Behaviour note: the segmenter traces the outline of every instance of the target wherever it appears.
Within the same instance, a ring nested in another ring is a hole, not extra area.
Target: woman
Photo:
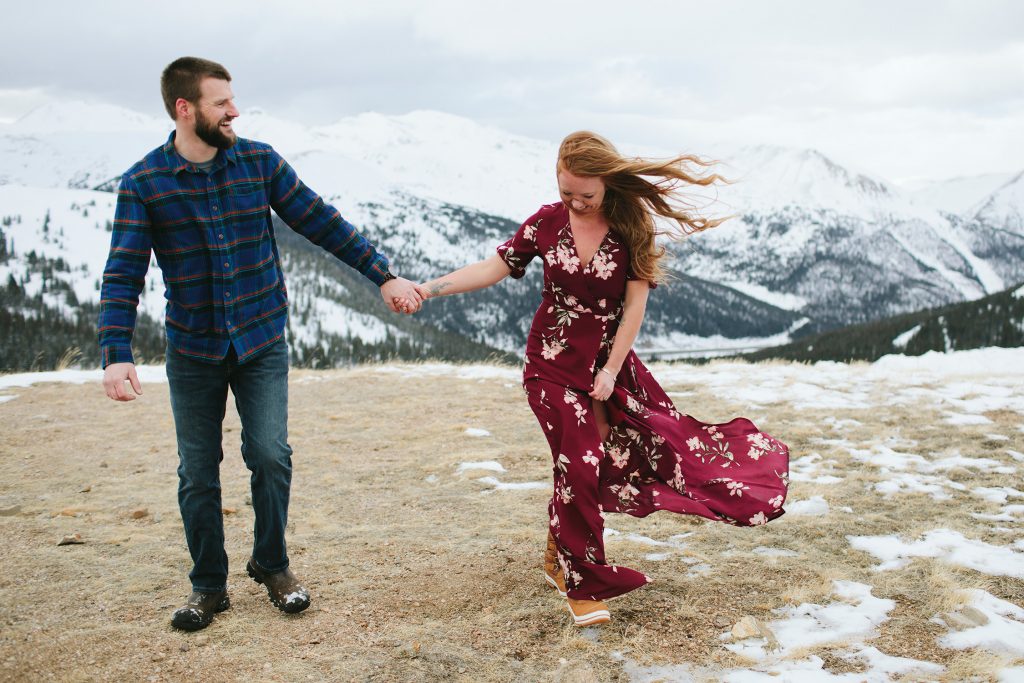
[[[655,215],[671,221],[675,237],[717,226],[721,220],[698,217],[678,208],[680,184],[708,185],[722,179],[714,174],[702,176],[688,172],[688,164],[707,165],[690,155],[664,161],[623,158],[607,140],[591,132],[576,132],[561,142],[556,170],[561,202],[542,207],[492,256],[417,287],[424,299],[482,289],[510,276],[520,278],[533,257],[541,257],[544,269],[543,301],[534,318],[527,344],[523,382],[529,401],[552,450],[554,482],[545,566],[545,579],[563,595],[577,625],[590,625],[610,621],[605,601],[651,581],[640,572],[606,563],[603,539],[603,513],[622,512],[641,517],[658,510],[697,515],[738,525],[759,525],[782,514],[788,478],[788,448],[741,417],[722,425],[705,424],[679,412],[632,349],[643,319],[649,292],[664,275],[660,264],[666,250],[656,244]]]

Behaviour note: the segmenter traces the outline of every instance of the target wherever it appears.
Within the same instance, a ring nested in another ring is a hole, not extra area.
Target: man
[[[238,115],[227,70],[215,62],[187,56],[170,63],[161,76],[163,102],[176,127],[169,139],[126,172],[121,179],[108,261],[103,278],[99,332],[106,394],[113,400],[128,401],[143,393],[130,351],[137,306],[152,251],[161,267],[166,288],[167,374],[178,445],[179,505],[193,566],[189,575],[193,590],[185,605],[172,614],[174,628],[200,630],[229,605],[219,474],[223,419],[230,386],[242,424],[242,456],[251,473],[252,504],[255,516],[254,547],[246,569],[255,582],[265,584],[272,603],[288,614],[303,611],[310,603],[309,593],[290,570],[285,541],[291,472],[291,449],[287,442],[287,397],[288,351],[284,335],[288,302],[269,208],[293,229],[363,274],[379,287],[385,302],[393,312],[416,312],[422,299],[409,281],[390,274],[388,261],[330,206],[300,181],[293,170],[268,144],[237,138],[231,124]]]

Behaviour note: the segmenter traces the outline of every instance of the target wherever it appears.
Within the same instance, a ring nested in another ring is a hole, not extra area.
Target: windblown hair
[[[707,168],[715,164],[693,155],[683,155],[664,160],[623,157],[609,141],[593,132],[579,131],[568,135],[560,145],[557,168],[582,177],[600,177],[606,187],[602,211],[611,228],[624,239],[629,249],[632,269],[638,278],[654,282],[663,282],[667,276],[661,264],[667,249],[656,243],[656,237],[663,235],[676,239],[715,227],[729,218],[711,218],[697,215],[681,190],[682,185],[707,186],[728,180],[715,173],[702,174],[691,169],[690,165]],[[670,229],[658,231],[655,221],[655,215],[669,220]]]
[[[200,83],[204,78],[211,77],[231,82],[231,76],[224,66],[212,61],[195,57],[182,57],[169,64],[164,70],[161,77],[161,92],[166,110],[172,119],[176,119],[176,101],[181,98],[192,103],[197,103],[201,96]]]

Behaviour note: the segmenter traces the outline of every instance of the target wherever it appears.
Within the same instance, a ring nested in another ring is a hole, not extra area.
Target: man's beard
[[[212,122],[204,116],[201,110],[196,110],[196,122],[195,133],[200,139],[209,145],[219,149],[227,149],[233,146],[237,140],[237,136],[232,132],[229,134],[220,128],[220,122]]]

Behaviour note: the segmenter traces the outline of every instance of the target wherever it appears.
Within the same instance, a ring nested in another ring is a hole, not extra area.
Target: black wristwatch
[[[395,275],[389,270],[385,272],[383,279],[380,286],[382,286],[388,282],[397,279]]]

